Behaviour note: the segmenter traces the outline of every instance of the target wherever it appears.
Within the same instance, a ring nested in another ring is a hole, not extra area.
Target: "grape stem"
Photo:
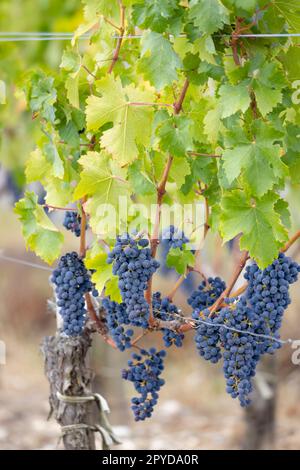
[[[159,233],[161,214],[161,207],[164,195],[166,191],[166,185],[171,167],[173,160],[173,156],[169,155],[160,181],[157,187],[157,195],[156,212],[154,225],[153,232],[151,238],[151,253],[154,259],[155,258],[159,241]],[[153,315],[152,306],[152,276],[148,283],[148,286],[145,294],[145,298],[149,306],[149,326],[152,327],[155,325],[155,320]],[[182,109],[183,102],[186,96],[187,91],[189,86],[189,81],[187,78],[184,83],[178,100],[174,102],[173,109],[175,115],[179,114]]]
[[[235,269],[232,277],[228,285],[228,286],[222,293],[216,301],[210,308],[210,313],[209,317],[211,317],[216,310],[221,306],[224,301],[230,294],[236,282],[244,268],[249,258],[249,253],[247,250],[242,256],[239,261]]]
[[[43,207],[46,208],[55,210],[70,211],[74,212],[78,212],[78,209],[76,208],[60,207],[47,204],[43,204]]]
[[[300,238],[300,230],[298,230],[288,241],[280,251],[284,253]],[[242,286],[231,294],[230,297],[236,297],[242,294],[246,289],[248,284],[246,283],[245,282]]]
[[[188,272],[183,275],[179,277],[171,292],[169,293],[168,298],[168,299],[172,301],[177,291],[186,277],[186,274],[192,271],[197,272],[202,276],[206,283],[207,283],[207,279],[203,273],[199,270],[197,266],[199,263],[199,258],[201,250],[201,247],[206,238],[210,228],[209,221],[210,210],[207,198],[205,198],[205,214],[204,231],[202,239],[199,248],[196,250],[195,255],[195,262],[194,266],[189,266],[187,267],[187,271]]]
[[[200,156],[212,158],[222,158],[222,155],[213,154],[203,153],[192,151],[190,151],[186,152],[190,155],[195,156]]]
[[[108,74],[111,74],[115,65],[118,60],[124,34],[125,30],[125,6],[123,5],[121,0],[119,0],[121,24],[119,28],[120,34],[117,40],[117,43],[116,48],[113,55],[112,61],[108,70]]]
[[[80,247],[79,252],[82,259],[85,257],[86,251],[86,229],[87,219],[86,214],[84,208],[84,204],[86,201],[86,197],[82,199],[81,207],[82,211],[81,218],[81,224],[80,243]]]

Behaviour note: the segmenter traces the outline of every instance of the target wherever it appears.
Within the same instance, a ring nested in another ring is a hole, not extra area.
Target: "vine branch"
[[[169,155],[160,181],[157,187],[157,202],[155,219],[153,231],[151,238],[151,253],[154,258],[156,256],[159,239],[159,231],[161,215],[161,208],[163,197],[166,191],[166,185],[171,167],[173,160],[173,156]],[[173,106],[175,116],[180,113],[189,85],[189,81],[187,78],[184,83],[179,97],[177,101],[176,100]],[[152,310],[152,276],[148,283],[148,286],[145,294],[145,298],[149,306],[150,311],[149,322],[151,328],[155,323],[155,321]]]
[[[108,70],[108,74],[111,74],[115,65],[119,58],[119,55],[123,39],[123,37],[125,30],[125,6],[123,5],[121,0],[119,0],[120,11],[121,23],[120,27],[118,28],[120,32],[120,36],[118,37],[117,42],[116,48],[113,55],[112,61]]]

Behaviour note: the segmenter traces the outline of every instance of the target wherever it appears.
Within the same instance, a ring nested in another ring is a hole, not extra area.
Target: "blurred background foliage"
[[[22,193],[24,182],[24,163],[36,140],[39,130],[27,109],[20,85],[24,77],[32,69],[41,69],[48,73],[58,68],[66,41],[45,41],[41,42],[0,42],[0,79],[6,83],[6,103],[0,107],[0,340],[5,341],[8,361],[5,366],[0,365],[0,449],[54,449],[57,443],[59,431],[55,421],[47,422],[48,406],[47,399],[48,385],[43,373],[43,361],[38,346],[44,334],[52,334],[55,329],[55,318],[47,309],[46,299],[51,297],[48,272],[1,259],[1,253],[31,262],[40,263],[32,253],[25,253],[19,226],[12,212],[13,201]],[[300,449],[300,409],[299,396],[300,382],[299,367],[291,364],[292,349],[288,346],[281,349],[272,364],[260,372],[260,390],[271,406],[261,405],[262,424],[255,422],[252,429],[251,412],[247,415],[225,392],[223,378],[218,365],[214,368],[198,357],[190,333],[184,349],[170,352],[166,372],[166,382],[159,405],[150,422],[135,424],[128,407],[132,389],[120,380],[120,369],[126,364],[126,356],[111,350],[96,337],[91,362],[96,374],[95,385],[108,400],[112,409],[112,421],[123,443],[119,448],[128,449],[237,449],[243,447],[254,447]],[[80,0],[0,0],[0,31],[18,31],[73,32],[80,23],[82,18]],[[220,240],[209,236],[202,258],[203,269],[206,275],[219,275],[227,279],[239,254],[236,242],[222,248]],[[292,302],[284,322],[282,337],[300,338],[300,291],[298,283],[292,290]],[[289,188],[288,193],[294,220],[300,225],[300,201],[294,188]],[[165,276],[155,282],[163,294],[167,294],[175,281]],[[186,293],[180,291],[175,300],[187,315]],[[66,234],[66,249],[76,248],[72,235]],[[290,250],[295,259],[300,260],[299,245]],[[263,429],[267,419],[274,427],[273,432],[268,428],[266,437]],[[250,442],[249,431],[260,441]],[[61,214],[57,214],[57,221],[61,221]]]
[[[25,180],[23,165],[29,153],[34,147],[35,138],[38,128],[32,120],[31,115],[27,111],[21,84],[28,72],[34,69],[41,69],[47,72],[58,68],[61,60],[62,52],[68,41],[38,41],[0,42],[0,79],[6,83],[6,105],[0,105],[0,162],[10,173],[11,180],[10,185],[15,187],[17,193],[21,190]],[[0,0],[0,32],[73,32],[82,21],[82,10],[80,0],[66,0],[62,2],[58,0]]]

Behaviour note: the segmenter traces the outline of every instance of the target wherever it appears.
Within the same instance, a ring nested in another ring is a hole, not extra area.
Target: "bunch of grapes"
[[[174,320],[178,321],[180,314],[177,307],[167,298],[161,298],[160,292],[153,293],[152,305],[155,318],[165,321],[170,321]],[[184,334],[165,328],[162,329],[163,335],[163,340],[166,347],[174,345],[181,348],[184,337]]]
[[[256,315],[255,330],[256,333],[270,336],[279,339],[279,330],[281,326],[283,314],[285,310],[291,302],[289,294],[289,287],[292,283],[296,282],[300,271],[300,266],[290,258],[281,252],[277,259],[269,266],[261,271],[255,263],[247,267],[245,277],[248,281],[248,287],[245,295],[249,304]],[[271,353],[280,347],[280,343],[276,341],[266,340],[261,343],[262,353],[267,352]]]
[[[120,351],[124,351],[126,349],[131,347],[131,339],[134,333],[132,329],[125,330],[124,325],[128,325],[129,321],[128,316],[126,311],[126,307],[124,303],[119,304],[111,300],[106,296],[102,301],[102,305],[106,312],[106,319],[108,328],[111,335],[116,345]]]
[[[81,216],[75,211],[66,211],[63,223],[63,226],[68,230],[75,234],[76,237],[79,237],[81,233]]]
[[[167,247],[167,251],[168,251],[172,248],[174,249],[178,248],[181,250],[183,249],[185,244],[189,242],[189,239],[185,236],[184,232],[175,227],[173,226],[175,225],[170,225],[168,228],[163,231],[162,236],[162,245],[166,245],[164,246]]]
[[[242,297],[236,304],[232,304],[222,309],[219,315],[219,322],[224,324],[228,328],[220,327],[219,329],[220,341],[223,348],[223,370],[226,381],[226,391],[230,394],[232,398],[238,398],[242,407],[247,406],[250,402],[249,395],[252,390],[252,378],[255,374],[256,366],[260,357],[259,351],[257,347],[257,338],[248,333],[254,332],[252,326],[255,322],[255,315],[253,311],[247,304],[246,298]],[[238,332],[233,330],[240,330]]]
[[[192,293],[188,300],[189,305],[193,308],[193,310],[197,309],[201,311],[206,309],[211,306],[215,302],[225,289],[226,285],[223,280],[218,277],[213,278],[209,277],[207,281],[202,281],[198,287],[198,289]]]
[[[148,246],[150,242],[146,239],[135,239],[126,234],[124,236],[118,237],[115,246],[108,256],[107,263],[113,263],[113,274],[116,274],[119,278],[118,284],[121,292],[122,299],[126,307],[126,311],[131,325],[147,328],[149,317],[149,306],[144,297],[144,293],[147,288],[148,282],[153,274],[159,268],[159,262],[152,258],[151,254],[151,250]]]
[[[133,397],[131,409],[132,408],[134,415],[136,421],[144,420],[149,417],[151,417],[154,407],[157,403],[160,389],[165,382],[160,376],[164,368],[163,360],[166,354],[165,350],[158,351],[154,348],[150,348],[149,351],[141,350],[140,354],[132,353],[132,359],[128,361],[128,369],[123,369],[122,374],[123,378],[130,381],[134,384],[135,390],[139,393],[139,397]]]
[[[195,336],[194,341],[195,339],[196,347],[200,356],[209,361],[213,363],[217,363],[222,357],[221,350],[219,343],[220,342],[219,327],[213,325],[220,322],[218,316],[216,316],[209,318],[210,311],[206,309],[200,312],[197,308],[192,314],[192,318],[196,320],[201,319],[207,323],[199,323],[196,329]]]
[[[55,286],[55,290],[59,312],[63,319],[63,332],[70,337],[82,334],[86,319],[86,314],[84,294],[92,290],[93,286],[90,280],[90,276],[83,263],[76,252],[71,252],[61,257],[58,266],[53,272],[51,280]]]

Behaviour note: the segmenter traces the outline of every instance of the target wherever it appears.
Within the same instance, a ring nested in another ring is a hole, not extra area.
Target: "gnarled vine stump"
[[[45,370],[50,386],[50,394],[49,398],[50,406],[50,416],[53,412],[55,418],[63,430],[65,426],[74,426],[74,429],[67,428],[67,432],[62,432],[62,437],[65,449],[70,450],[95,450],[95,438],[94,433],[88,426],[93,426],[95,413],[94,407],[96,406],[94,401],[89,401],[69,403],[59,399],[57,393],[64,395],[73,397],[88,396],[92,394],[92,387],[93,373],[87,366],[87,356],[91,343],[91,334],[87,329],[82,336],[74,337],[67,337],[58,333],[54,336],[45,337],[42,346],[45,362]],[[74,425],[89,425],[85,428],[75,427]]]

